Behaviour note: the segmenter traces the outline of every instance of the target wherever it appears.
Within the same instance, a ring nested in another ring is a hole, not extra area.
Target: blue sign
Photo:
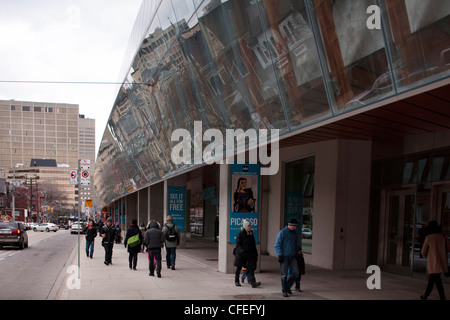
[[[178,228],[180,232],[185,232],[185,187],[168,187],[168,215],[172,216],[173,222]]]
[[[236,243],[236,237],[241,230],[244,220],[248,220],[251,224],[251,228],[255,231],[254,237],[258,244],[259,215],[259,207],[258,203],[259,191],[259,186],[260,164],[231,164],[231,180],[230,221],[230,243]]]

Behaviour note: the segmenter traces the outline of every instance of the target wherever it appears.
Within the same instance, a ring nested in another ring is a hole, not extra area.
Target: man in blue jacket
[[[296,232],[296,229],[298,225],[298,221],[293,217],[289,222],[287,227],[283,228],[278,234],[276,240],[275,249],[281,269],[281,274],[282,292],[284,297],[288,297],[288,294],[292,294],[291,288],[297,278],[299,271],[298,264],[296,258],[296,256],[300,249],[298,242],[298,236]],[[287,274],[290,269],[290,275]]]

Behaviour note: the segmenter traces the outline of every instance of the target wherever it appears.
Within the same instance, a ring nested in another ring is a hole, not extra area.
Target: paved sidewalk
[[[282,298],[279,267],[276,257],[262,256],[262,272],[256,274],[256,279],[263,283],[259,288],[253,288],[247,283],[238,288],[234,284],[234,275],[217,272],[217,244],[199,239],[188,239],[187,249],[177,249],[176,270],[166,269],[165,253],[163,249],[162,278],[149,277],[147,253],[139,253],[137,271],[128,269],[128,254],[122,243],[113,247],[113,265],[108,266],[104,264],[104,250],[101,244],[101,239],[97,236],[95,246],[94,259],[86,258],[84,238],[81,242],[80,259],[81,289],[68,289],[67,284],[72,274],[61,275],[61,286],[56,296],[56,300],[174,300],[238,300],[242,299],[291,300],[418,300],[426,286],[426,280],[382,272],[380,290],[369,290],[365,284],[369,275],[363,270],[347,271],[334,271],[308,266],[301,283],[302,292],[295,292],[288,298]],[[66,266],[77,265],[77,247],[75,247]],[[435,300],[439,298],[435,288],[429,299]],[[450,298],[450,285],[445,283],[446,295]]]

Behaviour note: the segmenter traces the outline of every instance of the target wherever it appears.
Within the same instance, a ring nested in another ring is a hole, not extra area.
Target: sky
[[[125,75],[120,74],[127,46],[142,0],[0,0],[0,81],[92,82],[103,82],[114,83],[121,82]],[[96,150],[98,150],[109,116],[120,86],[113,84],[67,84],[11,83],[0,82],[0,100],[8,100],[78,104],[80,112],[87,118],[96,119]]]

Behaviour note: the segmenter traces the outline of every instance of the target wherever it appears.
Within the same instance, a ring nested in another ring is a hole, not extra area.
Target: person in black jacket
[[[90,220],[89,225],[84,228],[82,233],[85,234],[86,242],[86,256],[92,258],[93,258],[94,246],[95,238],[97,235],[97,231],[95,227],[94,221]]]
[[[240,286],[239,278],[242,267],[246,267],[248,271],[248,276],[250,280],[250,283],[254,289],[255,288],[261,285],[261,282],[256,282],[254,271],[255,271],[258,257],[258,251],[257,253],[256,242],[254,236],[254,230],[251,229],[251,224],[248,220],[244,220],[243,226],[240,232],[236,237],[235,260],[235,266],[237,267],[235,275],[235,285]]]
[[[148,250],[149,264],[149,271],[150,271],[149,275],[154,276],[155,267],[154,264],[154,260],[156,260],[156,271],[159,278],[161,277],[161,249],[165,242],[165,238],[164,234],[160,228],[157,221],[152,221],[149,223],[149,227],[145,234],[144,239],[144,243]]]
[[[128,245],[129,261],[129,268],[135,270],[136,270],[138,257],[138,253],[140,252],[141,245],[143,242],[143,237],[141,232],[138,226],[137,225],[137,219],[133,219],[131,224],[128,229],[124,240],[124,243],[125,249]],[[139,234],[139,242],[138,244],[131,247],[128,244],[128,240],[130,238],[134,236]]]
[[[112,264],[112,257],[114,242],[116,235],[116,230],[114,226],[112,224],[112,219],[108,218],[106,222],[106,225],[103,226],[100,232],[100,236],[103,238],[102,243],[102,245],[105,249],[105,259],[104,263],[107,265]]]

